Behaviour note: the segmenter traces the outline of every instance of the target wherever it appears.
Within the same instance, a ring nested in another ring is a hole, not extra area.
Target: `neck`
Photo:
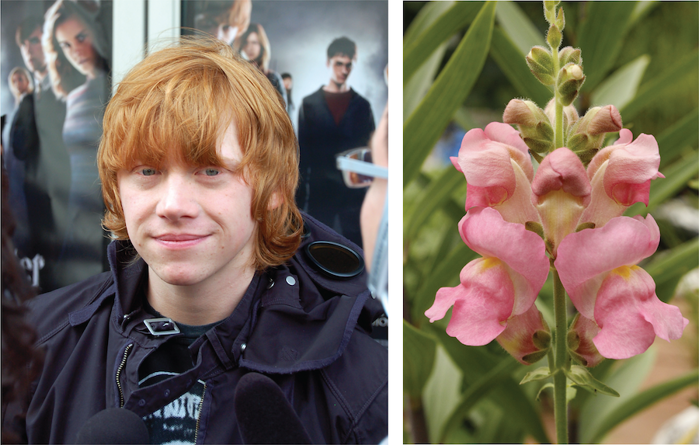
[[[254,268],[250,267],[242,270],[237,274],[227,274],[226,279],[213,285],[206,283],[200,283],[186,286],[172,285],[160,280],[150,268],[147,295],[149,303],[155,310],[177,322],[194,326],[210,324],[224,319],[232,313],[245,294],[254,276]]]
[[[349,86],[345,83],[340,84],[335,82],[331,80],[328,85],[326,85],[323,89],[328,92],[333,93],[341,93],[349,91]]]
[[[45,78],[48,72],[47,68],[45,66],[42,70],[38,70],[33,73],[36,80],[40,82]]]

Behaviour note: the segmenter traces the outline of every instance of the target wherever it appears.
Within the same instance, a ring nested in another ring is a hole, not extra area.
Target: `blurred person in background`
[[[281,96],[288,107],[288,101],[282,78],[278,73],[269,68],[271,57],[271,45],[262,25],[255,23],[251,23],[246,31],[240,38],[240,49],[241,55],[259,69],[267,78],[275,89]]]
[[[93,14],[77,3],[67,0],[58,0],[47,12],[44,26],[43,45],[47,58],[53,89],[57,96],[66,102],[66,115],[63,128],[63,140],[70,158],[71,179],[67,220],[67,230],[59,258],[62,274],[71,283],[103,271],[104,266],[106,238],[100,224],[103,211],[103,204],[96,161],[97,150],[102,132],[101,124],[105,106],[109,97],[107,74],[109,70],[107,55],[107,42]]]
[[[357,48],[355,43],[347,37],[341,37],[332,41],[327,50],[326,66],[329,77],[328,83],[309,96],[305,97],[299,110],[298,127],[301,181],[297,193],[297,202],[300,208],[312,215],[355,243],[362,244],[359,222],[359,212],[364,196],[364,190],[346,188],[341,174],[335,167],[335,156],[349,149],[366,146],[375,127],[373,114],[369,102],[350,87],[348,81],[357,59]]]

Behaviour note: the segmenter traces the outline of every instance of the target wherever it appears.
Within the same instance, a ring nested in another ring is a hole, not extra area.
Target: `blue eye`
[[[151,176],[156,174],[157,172],[155,169],[151,168],[145,168],[141,170],[141,174],[144,176]]]
[[[212,168],[208,168],[204,170],[204,171],[207,176],[215,176],[219,174],[221,172],[217,169]]]

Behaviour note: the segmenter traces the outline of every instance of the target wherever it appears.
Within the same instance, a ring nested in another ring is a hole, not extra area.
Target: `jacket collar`
[[[368,324],[379,314],[381,304],[371,299],[366,284],[366,275],[364,271],[351,278],[339,278],[328,275],[313,264],[305,249],[311,242],[322,240],[345,245],[363,257],[363,251],[355,244],[339,235],[304,213],[305,233],[304,238],[296,254],[287,264],[266,270],[256,276],[244,298],[251,298],[250,316],[238,336],[233,328],[232,315],[195,343],[193,347],[208,341],[226,369],[236,363],[240,366],[261,372],[282,374],[324,367],[336,360],[343,352],[359,320],[369,322],[362,328],[369,330]],[[135,252],[129,242],[115,241],[110,244],[108,252],[116,293],[114,304],[117,325],[126,332],[137,335],[132,326],[148,316],[143,314],[139,288],[143,285],[147,267],[142,259],[134,260]]]

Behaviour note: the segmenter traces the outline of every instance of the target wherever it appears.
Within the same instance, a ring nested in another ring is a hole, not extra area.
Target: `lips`
[[[195,241],[204,239],[209,235],[185,234],[166,234],[158,236],[154,237],[157,241],[167,242],[178,243]]]

